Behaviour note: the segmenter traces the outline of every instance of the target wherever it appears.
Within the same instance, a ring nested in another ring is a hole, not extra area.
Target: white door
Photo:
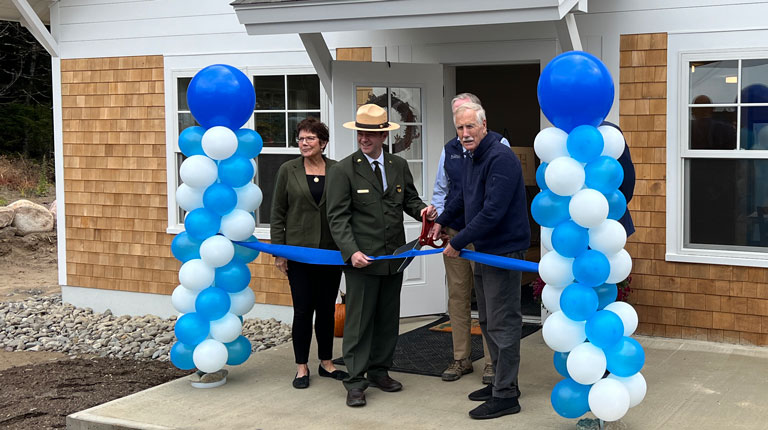
[[[343,128],[342,123],[354,120],[357,107],[367,103],[375,103],[389,109],[389,119],[400,124],[402,128],[389,134],[388,150],[408,160],[415,184],[423,200],[429,204],[440,154],[444,143],[443,116],[443,75],[442,66],[438,64],[428,64],[334,61],[332,65],[332,139],[335,159],[340,159],[358,150],[354,131]],[[446,312],[447,296],[443,263],[440,254],[415,258],[405,272],[401,301],[401,317],[441,313]],[[407,216],[404,224],[407,241],[418,238],[422,224]]]

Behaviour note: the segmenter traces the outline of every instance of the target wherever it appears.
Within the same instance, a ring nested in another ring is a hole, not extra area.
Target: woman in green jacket
[[[271,243],[326,249],[338,249],[330,233],[326,212],[325,187],[325,174],[327,169],[336,162],[322,155],[329,141],[329,132],[326,125],[314,118],[308,118],[298,123],[298,145],[302,156],[284,163],[279,169],[274,191],[271,212]],[[346,372],[336,369],[331,360],[332,356],[335,304],[341,276],[341,268],[337,266],[316,265],[289,261],[281,257],[275,257],[275,266],[288,277],[292,296],[294,314],[292,330],[293,346],[297,369],[293,384],[294,388],[307,388],[309,384],[308,358],[312,334],[313,312],[315,316],[315,332],[320,362],[318,371],[321,376],[342,380],[347,376]]]

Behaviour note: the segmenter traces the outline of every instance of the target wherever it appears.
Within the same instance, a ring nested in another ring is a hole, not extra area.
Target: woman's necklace
[[[313,167],[308,166],[306,162],[308,160],[305,160],[305,169],[307,174],[309,175],[313,175],[314,176],[313,181],[315,183],[319,183],[320,181],[319,176],[321,176],[325,169],[325,163],[323,159],[321,158],[319,163],[318,164],[322,163],[321,165],[311,166]],[[315,171],[322,170],[323,172],[319,174],[311,173],[310,174],[310,170]]]

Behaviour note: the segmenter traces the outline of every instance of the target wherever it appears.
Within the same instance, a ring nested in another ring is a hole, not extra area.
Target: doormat
[[[434,331],[447,332],[452,333],[451,321],[449,320],[442,323],[433,326],[428,329]],[[470,333],[473,335],[478,335],[478,336],[482,335],[481,330],[478,319],[472,318],[471,321],[471,328]]]
[[[440,377],[442,373],[453,361],[453,352],[452,336],[451,332],[430,330],[430,328],[447,322],[450,319],[446,316],[438,320],[400,335],[394,352],[392,371]],[[474,361],[483,357],[482,336],[471,336],[472,351],[470,360]],[[523,323],[521,339],[535,332],[542,327],[538,324]],[[344,365],[343,358],[337,358],[332,361],[340,365]]]

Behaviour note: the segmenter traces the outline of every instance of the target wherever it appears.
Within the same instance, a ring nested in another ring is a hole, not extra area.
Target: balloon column
[[[180,177],[183,182],[176,191],[177,202],[187,213],[184,221],[185,231],[175,237],[171,245],[172,254],[182,263],[179,273],[180,284],[172,293],[172,305],[182,314],[176,322],[175,333],[178,340],[171,349],[171,363],[183,370],[196,368],[205,373],[217,372],[226,364],[237,365],[245,362],[251,353],[251,345],[248,339],[241,335],[243,316],[254,306],[254,294],[249,287],[250,271],[246,265],[258,256],[258,252],[232,243],[251,240],[256,225],[253,213],[261,204],[262,192],[252,181],[255,170],[254,158],[261,152],[263,142],[258,133],[250,129],[240,129],[252,115],[255,104],[254,88],[246,75],[229,65],[213,65],[200,70],[189,83],[187,99],[191,113],[201,126],[194,126],[184,129],[179,137],[179,148],[186,157],[180,168]]]
[[[626,212],[626,200],[618,189],[623,179],[623,170],[617,159],[624,151],[624,138],[615,127],[600,125],[610,110],[614,96],[614,83],[607,68],[599,59],[585,52],[573,51],[559,55],[544,68],[538,84],[538,97],[543,113],[556,126],[540,131],[534,142],[535,151],[542,162],[535,177],[541,190],[532,203],[532,216],[541,226],[542,243],[547,252],[540,260],[539,274],[546,284],[542,292],[543,305],[552,313],[543,325],[543,337],[548,346],[555,351],[553,360],[556,369],[565,379],[556,384],[550,397],[555,412],[566,418],[577,418],[590,411],[601,420],[616,421],[645,397],[646,383],[640,371],[645,361],[644,350],[637,341],[629,337],[637,328],[638,316],[631,305],[617,301],[617,284],[630,274],[632,261],[624,247],[627,237],[623,227],[617,220]]]

